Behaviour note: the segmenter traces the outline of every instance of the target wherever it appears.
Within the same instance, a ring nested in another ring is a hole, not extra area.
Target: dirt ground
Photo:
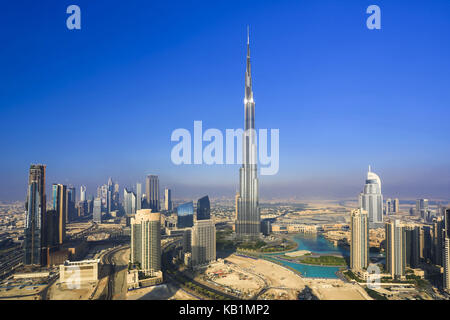
[[[288,269],[274,263],[261,259],[253,259],[235,255],[231,255],[226,260],[241,268],[245,271],[258,275],[265,280],[268,289],[264,296],[273,295],[275,299],[286,299],[293,300],[297,299],[298,292],[304,290],[306,286],[310,287],[314,295],[323,300],[360,300],[371,299],[364,290],[358,285],[350,283],[346,283],[339,279],[324,279],[304,278]]]
[[[297,299],[297,293],[305,288],[305,282],[301,277],[290,270],[274,263],[261,259],[253,259],[235,255],[232,255],[225,260],[230,262],[243,270],[261,278],[265,283],[268,288],[273,288],[278,296],[281,294],[292,300]]]
[[[321,300],[372,300],[368,295],[363,288],[356,284],[346,283],[339,279],[305,279],[305,281],[312,290],[315,295]]]
[[[65,284],[61,284],[57,280],[49,289],[48,293],[51,300],[88,300],[96,285],[96,283],[86,283],[81,284],[79,289],[70,288]]]
[[[217,277],[213,281],[219,284],[233,288],[242,291],[247,291],[254,292],[263,288],[264,286],[264,281],[259,278],[251,273],[244,271],[237,267],[232,265],[219,265],[215,264],[207,269],[206,273],[222,272],[222,276]]]

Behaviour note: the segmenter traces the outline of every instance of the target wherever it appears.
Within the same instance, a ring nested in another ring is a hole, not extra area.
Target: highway
[[[163,249],[163,257],[162,262],[163,266],[167,269],[174,269],[170,268],[172,263],[171,258],[173,255],[172,251],[174,250],[177,244],[180,244],[181,240],[176,240],[172,242],[165,245]],[[239,299],[232,295],[226,293],[215,288],[211,287],[199,282],[192,279],[180,271],[176,270],[176,272],[180,273],[183,277],[188,278],[190,282],[191,282],[197,286],[216,294],[229,299],[234,300]],[[185,291],[194,296],[200,299],[204,300],[206,298],[201,298],[198,294],[193,292],[185,287],[181,282],[167,272],[165,272],[164,276],[166,280],[170,280],[178,286],[184,289],[183,291]]]
[[[115,256],[118,252],[129,248],[129,245],[122,245],[124,246],[117,247],[109,251],[103,255],[102,260],[104,267],[109,267],[108,274],[108,281],[106,287],[106,291],[105,300],[112,300],[117,294],[115,294],[117,285],[116,280],[117,274],[120,270],[120,266],[125,267],[127,265],[117,265],[115,258]],[[122,281],[126,281],[126,278]]]

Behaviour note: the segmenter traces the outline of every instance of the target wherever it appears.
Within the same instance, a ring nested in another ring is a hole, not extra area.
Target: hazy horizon
[[[382,11],[382,30],[370,30],[366,27],[367,5],[364,1],[310,0],[296,2],[285,0],[270,3],[255,0],[218,2],[200,1],[193,4],[178,0],[161,3],[129,1],[108,6],[108,15],[102,2],[78,0],[83,16],[81,30],[68,30],[65,25],[67,3],[29,2],[26,10],[17,2],[5,2],[1,33],[4,48],[0,52],[0,133],[3,138],[0,144],[0,200],[25,200],[29,166],[33,162],[47,164],[47,191],[53,182],[78,186],[86,185],[90,195],[111,176],[123,188],[144,180],[146,174],[159,174],[161,187],[170,186],[176,197],[192,198],[204,195],[233,197],[238,185],[238,165],[199,166],[189,165],[176,166],[171,161],[171,133],[178,128],[193,130],[193,121],[202,120],[204,128],[231,129],[242,128],[244,120],[244,82],[247,30],[249,24],[256,119],[256,128],[280,129],[279,171],[275,176],[260,176],[261,199],[290,198],[356,199],[363,187],[368,165],[381,177],[384,198],[450,198],[450,131],[448,127],[450,96],[450,42],[441,40],[450,38],[450,1],[435,1],[431,7],[426,1],[378,1]]]

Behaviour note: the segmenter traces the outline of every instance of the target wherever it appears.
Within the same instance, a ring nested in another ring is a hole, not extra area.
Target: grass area
[[[262,247],[266,246],[267,245],[266,242],[265,242],[261,240],[257,240],[255,241],[245,242],[238,245],[238,249],[260,251]]]
[[[296,247],[296,243],[285,239],[282,240],[280,244],[274,245],[269,244],[262,240],[258,240],[245,242],[241,242],[231,239],[232,229],[225,229],[216,231],[216,251],[235,251],[237,250],[254,251],[265,253],[281,252],[286,251],[292,250]]]
[[[272,252],[277,252],[288,251],[292,250],[296,248],[296,244],[294,243],[285,243],[285,245],[281,245],[273,246],[265,248],[262,248],[261,252],[269,253]]]
[[[345,258],[341,257],[331,256],[321,256],[319,257],[298,257],[300,258],[298,260],[302,263],[324,266],[346,266],[347,264]]]
[[[227,239],[232,233],[232,229],[226,229],[222,230],[218,230],[216,233],[216,250],[219,251],[235,251],[236,249],[236,245],[235,241],[231,240],[227,240]]]
[[[285,239],[283,239],[281,243],[281,244],[274,245],[268,244],[265,242],[261,240],[254,241],[250,242],[242,243],[238,245],[238,249],[245,250],[250,250],[257,251],[263,253],[270,253],[287,251],[291,250],[295,248],[297,244],[295,242],[291,242]]]
[[[343,272],[344,276],[345,276],[350,280],[354,280],[358,282],[363,282],[365,281],[361,279],[354,274],[351,270],[346,270],[348,271]]]

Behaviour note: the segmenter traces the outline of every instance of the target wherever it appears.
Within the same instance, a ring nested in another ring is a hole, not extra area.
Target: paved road
[[[229,299],[234,300],[238,299],[238,298],[232,295],[228,294],[213,287],[209,286],[205,284],[192,279],[188,276],[181,273],[185,277],[189,279],[189,281],[198,286],[213,293],[223,296]],[[164,248],[165,253],[167,254],[174,249],[175,249],[175,246],[178,241],[175,241],[166,245]],[[184,288],[186,287],[181,283],[174,277],[171,276],[167,273],[165,273],[165,277],[169,279],[178,286]],[[164,264],[166,265],[171,263],[171,261],[163,261],[163,266]],[[200,297],[195,294],[195,297],[199,298],[200,300]],[[190,290],[188,292],[193,295],[194,295]]]
[[[119,247],[115,248],[106,253],[103,257],[104,263],[109,269],[108,281],[106,291],[106,295],[105,300],[111,300],[116,299],[122,300],[126,299],[126,290],[124,293],[124,286],[126,288],[126,276],[125,271],[127,266],[125,261],[123,259],[119,259],[119,253],[124,250],[128,249],[129,245]]]

